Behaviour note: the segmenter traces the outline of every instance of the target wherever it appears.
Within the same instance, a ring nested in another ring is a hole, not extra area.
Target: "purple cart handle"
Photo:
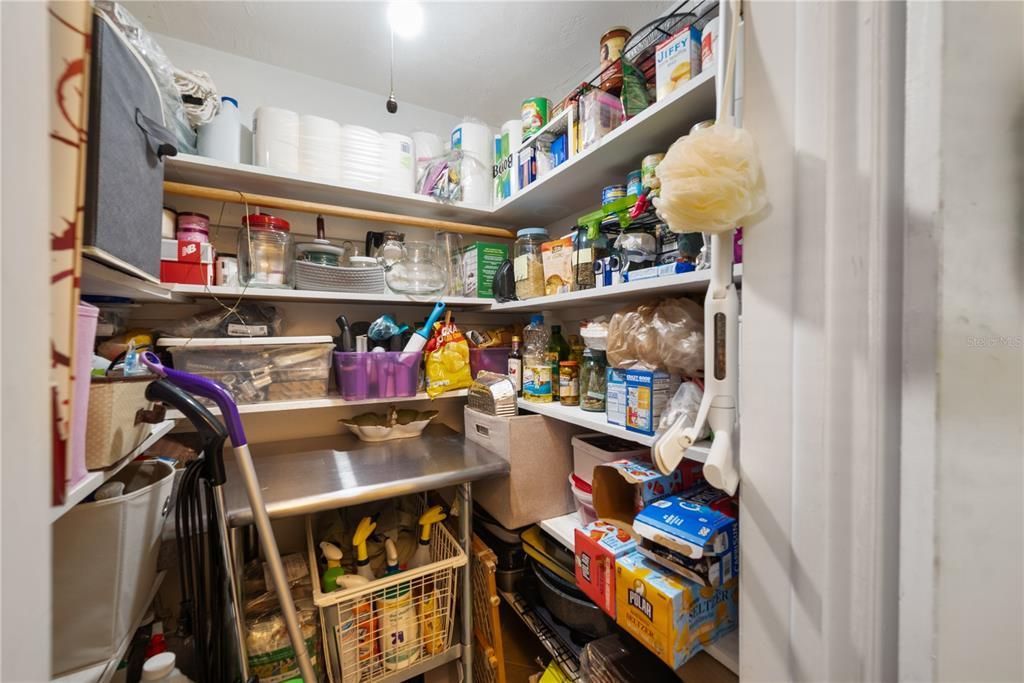
[[[157,356],[151,352],[145,352],[142,356],[142,363],[151,371],[157,375],[167,379],[173,384],[190,393],[212,400],[220,410],[229,434],[233,447],[237,448],[246,445],[247,441],[237,406],[231,394],[220,384],[210,379],[197,375],[164,367]]]

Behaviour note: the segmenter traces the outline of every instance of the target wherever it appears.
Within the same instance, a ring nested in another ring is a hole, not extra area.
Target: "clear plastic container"
[[[265,401],[299,400],[326,397],[330,375],[330,355],[335,345],[329,336],[303,337],[221,338],[162,338],[157,345],[169,349],[176,369],[201,375],[218,381],[230,391],[238,403],[253,403]]]
[[[238,255],[239,279],[242,286],[291,289],[294,285],[294,272],[295,246],[288,221],[266,214],[251,214],[243,218],[242,227],[238,233]]]
[[[509,356],[512,351],[512,347],[495,347],[491,348],[470,348],[470,359],[471,373],[474,379],[481,370],[504,375],[508,373],[508,360]]]
[[[421,352],[335,352],[333,355],[336,380],[342,398],[346,400],[361,400],[373,398],[410,397],[416,394],[419,382],[419,372],[422,356]]]
[[[544,228],[527,228],[518,231],[513,247],[513,259],[516,287],[516,296],[522,300],[545,295],[545,281],[541,247],[544,242],[549,241],[549,232]]]
[[[551,366],[546,354],[548,343],[550,338],[548,331],[544,325],[542,315],[537,314],[531,317],[531,321],[524,329],[523,376],[523,390],[522,395],[525,400],[535,402],[551,402],[553,397],[552,381],[557,381],[557,377],[552,377]]]

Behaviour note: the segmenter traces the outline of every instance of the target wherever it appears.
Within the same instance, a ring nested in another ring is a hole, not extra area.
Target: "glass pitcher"
[[[386,268],[386,281],[389,288],[395,293],[424,295],[444,292],[448,283],[448,270],[443,260],[439,258],[437,249],[434,244],[426,242],[408,242],[400,245],[402,250],[402,257]]]

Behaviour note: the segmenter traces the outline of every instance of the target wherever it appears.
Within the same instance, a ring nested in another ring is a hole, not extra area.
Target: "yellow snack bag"
[[[469,359],[469,345],[454,323],[444,324],[439,322],[434,324],[434,331],[424,350],[426,373],[426,390],[431,399],[445,392],[471,387],[472,381]]]

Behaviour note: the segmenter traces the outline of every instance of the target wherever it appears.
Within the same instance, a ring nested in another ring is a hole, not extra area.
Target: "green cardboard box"
[[[466,248],[463,253],[463,263],[465,275],[465,297],[493,298],[493,279],[498,268],[508,257],[508,245],[494,243],[478,242]]]

